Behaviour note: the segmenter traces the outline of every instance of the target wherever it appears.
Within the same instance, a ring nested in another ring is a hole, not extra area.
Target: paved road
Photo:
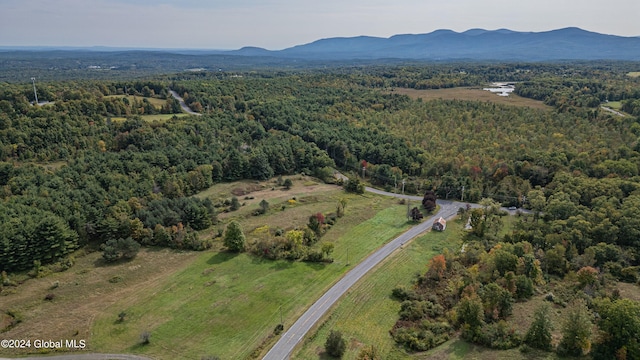
[[[33,357],[13,359],[7,358],[0,358],[0,360],[44,360],[42,359],[51,360],[153,360],[150,358],[135,355],[121,354],[68,354],[66,355],[47,356],[37,357]]]
[[[182,109],[187,113],[192,115],[196,115],[200,116],[203,114],[192,111],[186,104],[183,98],[178,95],[178,93],[173,90],[169,89],[169,91],[174,98],[178,100]]]
[[[434,218],[442,217],[446,219],[455,216],[459,208],[466,205],[465,203],[439,200],[440,209],[438,213],[426,219],[421,223],[413,227],[378,250],[356,266],[350,271],[320,298],[283,334],[279,340],[265,356],[262,360],[277,360],[288,359],[295,347],[307,333],[320,319],[339,299],[352,286],[369,271],[396,250],[402,247],[402,245],[430,228]],[[367,187],[366,190],[374,193],[420,201],[421,197],[393,194]]]

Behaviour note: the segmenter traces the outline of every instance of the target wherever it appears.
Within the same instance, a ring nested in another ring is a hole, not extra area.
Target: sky
[[[578,27],[590,31],[623,36],[640,36],[640,1],[635,0],[351,0],[0,0],[0,46],[95,46],[153,48],[236,49],[246,46],[259,46],[273,51],[330,37],[372,36],[387,37],[397,34],[419,34],[441,29],[450,29],[459,32],[474,28],[493,30],[503,28],[518,31],[545,31],[567,27]]]

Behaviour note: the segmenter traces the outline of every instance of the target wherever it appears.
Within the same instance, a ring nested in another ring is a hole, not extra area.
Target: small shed
[[[446,221],[444,218],[440,217],[438,220],[434,221],[433,226],[432,224],[432,229],[438,231],[444,231],[446,228]]]

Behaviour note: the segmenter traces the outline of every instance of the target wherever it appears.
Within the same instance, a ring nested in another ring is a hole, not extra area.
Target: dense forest
[[[638,114],[640,80],[626,75],[638,65],[631,63],[560,64],[355,66],[321,70],[238,72],[190,72],[132,81],[86,80],[38,83],[38,96],[49,104],[35,107],[32,84],[5,83],[0,89],[0,175],[3,218],[0,245],[1,270],[13,271],[33,268],[34,261],[51,262],[84,245],[129,238],[143,244],[205,249],[211,241],[195,235],[216,221],[216,204],[189,197],[217,182],[244,179],[266,179],[276,175],[303,172],[329,179],[332,167],[361,174],[362,163],[366,163],[366,181],[391,190],[405,179],[407,193],[421,193],[433,189],[439,198],[473,201],[491,197],[505,206],[528,206],[545,218],[512,235],[545,251],[559,244],[580,256],[589,248],[603,241],[617,247],[624,256],[624,266],[637,266],[635,251],[640,224],[636,224],[640,153]],[[421,101],[393,93],[396,86],[424,89],[479,85],[498,80],[517,81],[516,93],[545,102],[554,109],[541,110],[474,101],[444,100]],[[145,115],[179,113],[179,103],[167,95],[170,88],[178,92],[191,108],[204,115],[149,122]],[[625,117],[600,110],[600,102],[621,101]]]

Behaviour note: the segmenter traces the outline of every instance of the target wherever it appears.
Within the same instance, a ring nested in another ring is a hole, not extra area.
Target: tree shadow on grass
[[[282,270],[284,270],[292,268],[294,263],[293,261],[283,260],[275,260],[270,268],[277,271]]]
[[[222,251],[217,253],[213,256],[207,261],[207,264],[212,265],[216,265],[230,260],[238,256],[239,254],[240,253]]]
[[[304,262],[306,265],[314,270],[322,270],[326,268],[327,263],[323,262]]]

